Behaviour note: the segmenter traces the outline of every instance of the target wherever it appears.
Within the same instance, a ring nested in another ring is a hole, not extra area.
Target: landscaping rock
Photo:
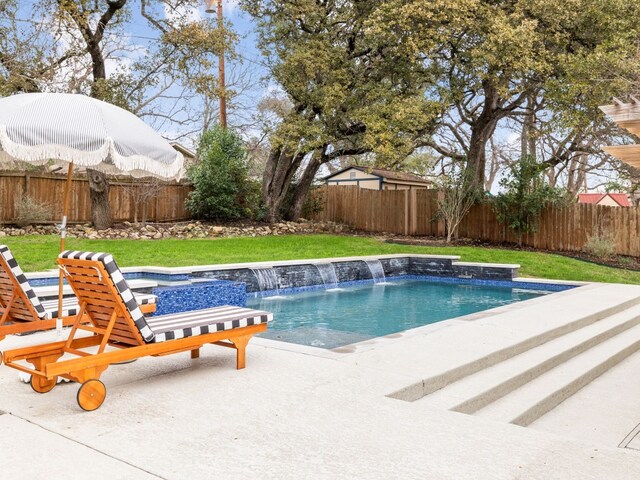
[[[212,238],[245,236],[254,237],[271,235],[276,236],[294,234],[329,233],[341,233],[351,231],[350,227],[332,222],[316,222],[305,220],[298,222],[282,222],[275,224],[241,224],[223,225],[198,222],[192,222],[176,224],[148,224],[143,226],[125,222],[116,227],[100,231],[96,230],[89,224],[69,225],[67,233],[68,238],[105,239],[158,240],[165,238],[187,239],[196,238]],[[21,228],[15,228],[10,226],[0,227],[0,238],[5,237],[27,235],[57,235],[59,231],[55,225],[34,225]]]

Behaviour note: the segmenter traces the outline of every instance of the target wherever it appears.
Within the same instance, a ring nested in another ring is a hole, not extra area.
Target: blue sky
[[[251,69],[251,87],[243,93],[245,98],[240,97],[235,100],[242,104],[244,117],[248,117],[265,91],[265,84],[261,81],[267,73],[260,60],[261,56],[256,47],[255,26],[250,16],[240,9],[237,0],[223,0],[225,18],[232,26],[239,38],[236,51],[240,59],[236,61],[227,60],[228,78],[232,77],[234,68]],[[148,47],[152,46],[158,34],[139,13],[140,5],[139,0],[129,0],[127,7],[132,13],[123,36],[116,36],[116,40],[134,51],[119,53],[120,58],[107,60],[107,75],[113,75],[118,68],[123,68],[145,54]],[[24,25],[25,30],[36,28],[41,25],[51,25],[51,22],[37,6],[43,5],[43,0],[18,0],[20,20],[19,25]],[[190,12],[179,11],[178,14],[186,15],[193,20],[208,18],[215,21],[215,14],[205,13],[205,0],[198,0],[198,9]],[[151,2],[155,17],[170,16],[172,11],[165,5],[172,3],[170,0],[165,3]],[[168,137],[175,137],[176,126],[164,125],[157,123],[153,126]],[[159,103],[158,107],[168,112],[172,109],[172,104]],[[230,124],[241,123],[230,111]],[[190,139],[181,139],[186,145],[197,138],[193,134]],[[108,26],[104,44],[108,46],[109,40],[108,35],[110,30]],[[58,43],[64,49],[65,42],[71,41],[58,39]],[[72,71],[71,67],[65,66],[67,74]],[[243,63],[241,67],[235,65],[238,61]],[[146,121],[153,122],[152,118]]]

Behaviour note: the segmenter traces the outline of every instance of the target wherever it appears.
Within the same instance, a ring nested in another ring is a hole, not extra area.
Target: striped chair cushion
[[[64,251],[58,257],[64,259],[66,258],[71,259],[97,261],[102,263],[110,276],[123,302],[127,307],[136,326],[145,342],[152,342],[154,338],[154,334],[148,325],[144,315],[140,309],[138,304],[123,275],[111,254],[76,251]]]
[[[273,313],[233,306],[224,306],[212,308],[159,316],[146,319],[155,337],[153,343],[160,343],[165,341],[223,331],[265,323],[273,320]]]
[[[24,293],[29,300],[38,315],[38,318],[45,319],[46,312],[38,297],[30,285],[26,277],[9,249],[6,245],[0,245],[0,254],[6,262],[10,270],[7,274],[9,275],[13,275],[21,287]]]
[[[78,314],[79,303],[75,297],[70,298],[64,298],[63,301],[62,317],[73,316]],[[45,317],[42,319],[53,319],[58,318],[58,299],[43,301],[41,303],[45,311]],[[156,304],[157,299],[156,295],[151,294],[142,294],[134,293],[134,296],[138,305]]]

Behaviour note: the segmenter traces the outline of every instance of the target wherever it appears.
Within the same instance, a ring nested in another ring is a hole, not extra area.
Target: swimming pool
[[[268,331],[259,335],[275,340],[330,349],[386,335],[541,296],[550,292],[518,288],[477,284],[466,284],[410,279],[374,284],[361,284],[335,289],[323,289],[285,295],[251,298],[247,302],[248,307],[274,312],[274,320]]]
[[[277,340],[331,349],[532,298],[546,293],[563,291],[578,286],[570,283],[517,280],[519,266],[511,264],[490,264],[459,261],[459,257],[442,255],[395,254],[391,255],[325,259],[182,267],[132,267],[123,270],[131,288],[142,293],[155,293],[158,297],[158,315],[226,305],[249,306],[275,312],[276,320],[265,336]],[[29,275],[30,282],[41,298],[58,298],[58,272],[37,272]]]

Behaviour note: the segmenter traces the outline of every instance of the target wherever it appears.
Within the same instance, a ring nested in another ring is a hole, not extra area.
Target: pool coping
[[[146,273],[169,274],[184,274],[209,271],[228,270],[243,268],[266,268],[271,267],[318,263],[375,260],[413,257],[418,258],[442,260],[451,260],[455,264],[477,266],[475,265],[496,266],[504,268],[520,268],[518,264],[472,264],[468,262],[457,262],[462,257],[455,255],[436,255],[408,253],[404,254],[391,254],[360,256],[321,258],[251,262],[172,267],[146,266],[122,267],[122,273]],[[57,277],[59,274],[56,268],[42,272],[30,272],[24,274],[28,279]]]

